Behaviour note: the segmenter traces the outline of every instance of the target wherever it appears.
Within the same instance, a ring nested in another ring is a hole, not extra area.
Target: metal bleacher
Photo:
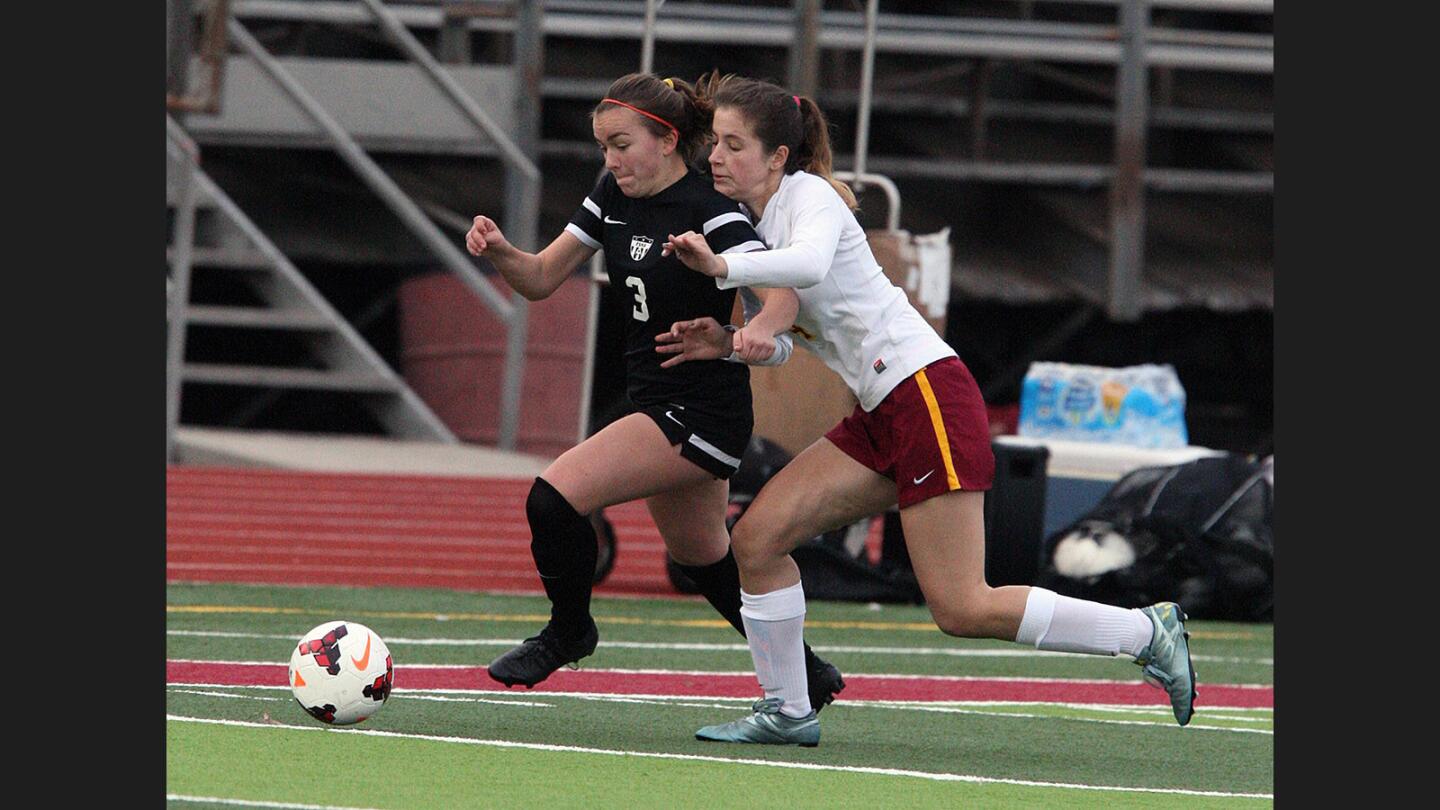
[[[983,210],[1025,206],[998,227],[978,223],[956,245],[952,288],[971,299],[1018,303],[1078,300],[1116,320],[1134,320],[1147,312],[1191,305],[1230,311],[1274,306],[1269,210],[1273,194],[1273,0],[994,0],[937,2],[782,0],[714,3],[623,0],[405,0],[168,0],[181,17],[198,18],[219,5],[229,26],[219,59],[196,56],[188,83],[208,77],[224,103],[208,109],[172,107],[178,127],[201,148],[349,150],[352,171],[369,154],[505,161],[504,206],[526,230],[516,243],[533,245],[540,203],[498,131],[529,161],[586,161],[582,170],[546,175],[547,190],[592,181],[596,156],[587,129],[548,122],[541,138],[539,109],[578,120],[616,75],[636,68],[642,49],[657,48],[659,69],[690,77],[714,66],[717,49],[740,71],[760,69],[817,99],[837,125],[837,168],[866,170],[893,178],[906,198],[906,228],[926,233]],[[293,299],[260,312],[190,307],[188,322],[310,335],[330,347],[351,345],[330,314],[293,305]],[[271,386],[358,380],[352,362],[326,366],[326,373],[181,371],[185,381]],[[465,223],[460,211],[409,190],[409,228],[417,234],[439,221],[449,232]],[[426,432],[424,415],[397,389],[373,392],[389,411],[387,430]],[[198,266],[242,265],[256,259],[256,247],[197,244],[190,259]],[[274,77],[276,69],[293,79],[345,134],[329,132]],[[441,71],[484,113],[488,129],[434,78]],[[1028,220],[1043,239],[1022,231],[1004,246],[981,237]],[[487,297],[495,311],[513,313],[512,334],[524,335],[523,305]],[[467,256],[440,259],[484,297]],[[857,117],[874,133],[868,155],[850,129]],[[860,82],[861,55],[869,48],[876,60],[870,86]],[[982,207],[967,203],[975,193],[1000,194]],[[1205,140],[1203,150],[1175,145],[1190,136]]]
[[[186,382],[217,385],[248,386],[263,390],[306,389],[360,394],[390,432],[400,437],[455,442],[453,434],[213,180],[194,162],[199,150],[173,119],[167,119],[167,204],[175,213],[174,233],[167,247],[167,263],[178,270],[167,278],[167,318],[169,322],[167,443],[171,442],[179,417],[179,387]],[[261,364],[249,359],[227,362],[184,362],[184,336],[190,326],[214,326],[240,331],[284,331],[299,337],[313,362]],[[190,299],[190,274],[195,267],[235,276],[256,293],[254,301],[247,306],[194,304]]]

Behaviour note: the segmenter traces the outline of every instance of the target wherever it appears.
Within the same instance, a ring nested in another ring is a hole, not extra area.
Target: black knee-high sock
[[[597,555],[597,542],[593,527],[588,518],[578,513],[571,505],[550,483],[537,476],[527,499],[526,511],[532,533],[531,552],[545,589],[552,604],[552,622],[563,634],[576,635],[583,633],[591,623],[589,608]]]
[[[747,636],[740,612],[741,602],[738,568],[732,550],[727,548],[726,556],[714,563],[702,566],[692,566],[676,563],[679,568],[693,581],[707,600],[742,636]],[[808,669],[814,669],[815,656],[808,643],[803,646]]]
[[[727,547],[726,555],[719,560],[708,565],[694,566],[676,563],[682,572],[693,581],[707,600],[743,637],[746,633],[740,612],[741,602],[738,568],[732,551]]]

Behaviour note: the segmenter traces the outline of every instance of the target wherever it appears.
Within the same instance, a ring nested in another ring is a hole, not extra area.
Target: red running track
[[[844,700],[1045,702],[1170,707],[1165,692],[1140,682],[1078,681],[990,678],[894,677],[847,675]],[[753,698],[757,689],[754,676],[718,673],[574,671],[562,669],[531,691],[515,686],[514,693],[571,693],[694,696]],[[285,685],[288,677],[286,665],[224,662],[167,661],[167,683],[233,686]],[[504,688],[489,679],[484,667],[437,667],[411,666],[395,668],[395,685],[401,689],[460,689],[499,690]],[[1274,687],[1206,684],[1202,686],[1203,708],[1274,708]]]
[[[532,480],[424,475],[388,475],[304,472],[262,469],[167,466],[167,579],[185,581],[445,588],[472,591],[543,591],[529,552],[530,534],[523,507]],[[643,503],[635,501],[604,510],[617,535],[616,564],[596,593],[678,597],[666,574],[663,542]],[[879,521],[871,531],[871,555],[879,554]]]
[[[167,466],[167,576],[168,580],[289,584],[316,583],[352,586],[434,587],[462,590],[542,591],[529,551],[530,535],[523,508],[531,480],[419,475],[380,475]],[[596,592],[603,594],[677,595],[665,573],[663,543],[642,502],[631,502],[605,510],[619,538],[615,568]]]

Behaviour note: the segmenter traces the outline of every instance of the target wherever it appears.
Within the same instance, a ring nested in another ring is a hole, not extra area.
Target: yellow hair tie
[[[673,78],[667,78],[662,81],[671,89],[674,89]]]

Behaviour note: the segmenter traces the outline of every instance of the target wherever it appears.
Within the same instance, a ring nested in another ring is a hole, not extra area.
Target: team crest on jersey
[[[647,254],[654,242],[652,238],[641,235],[632,236],[630,247],[630,254],[633,261],[641,261]]]

